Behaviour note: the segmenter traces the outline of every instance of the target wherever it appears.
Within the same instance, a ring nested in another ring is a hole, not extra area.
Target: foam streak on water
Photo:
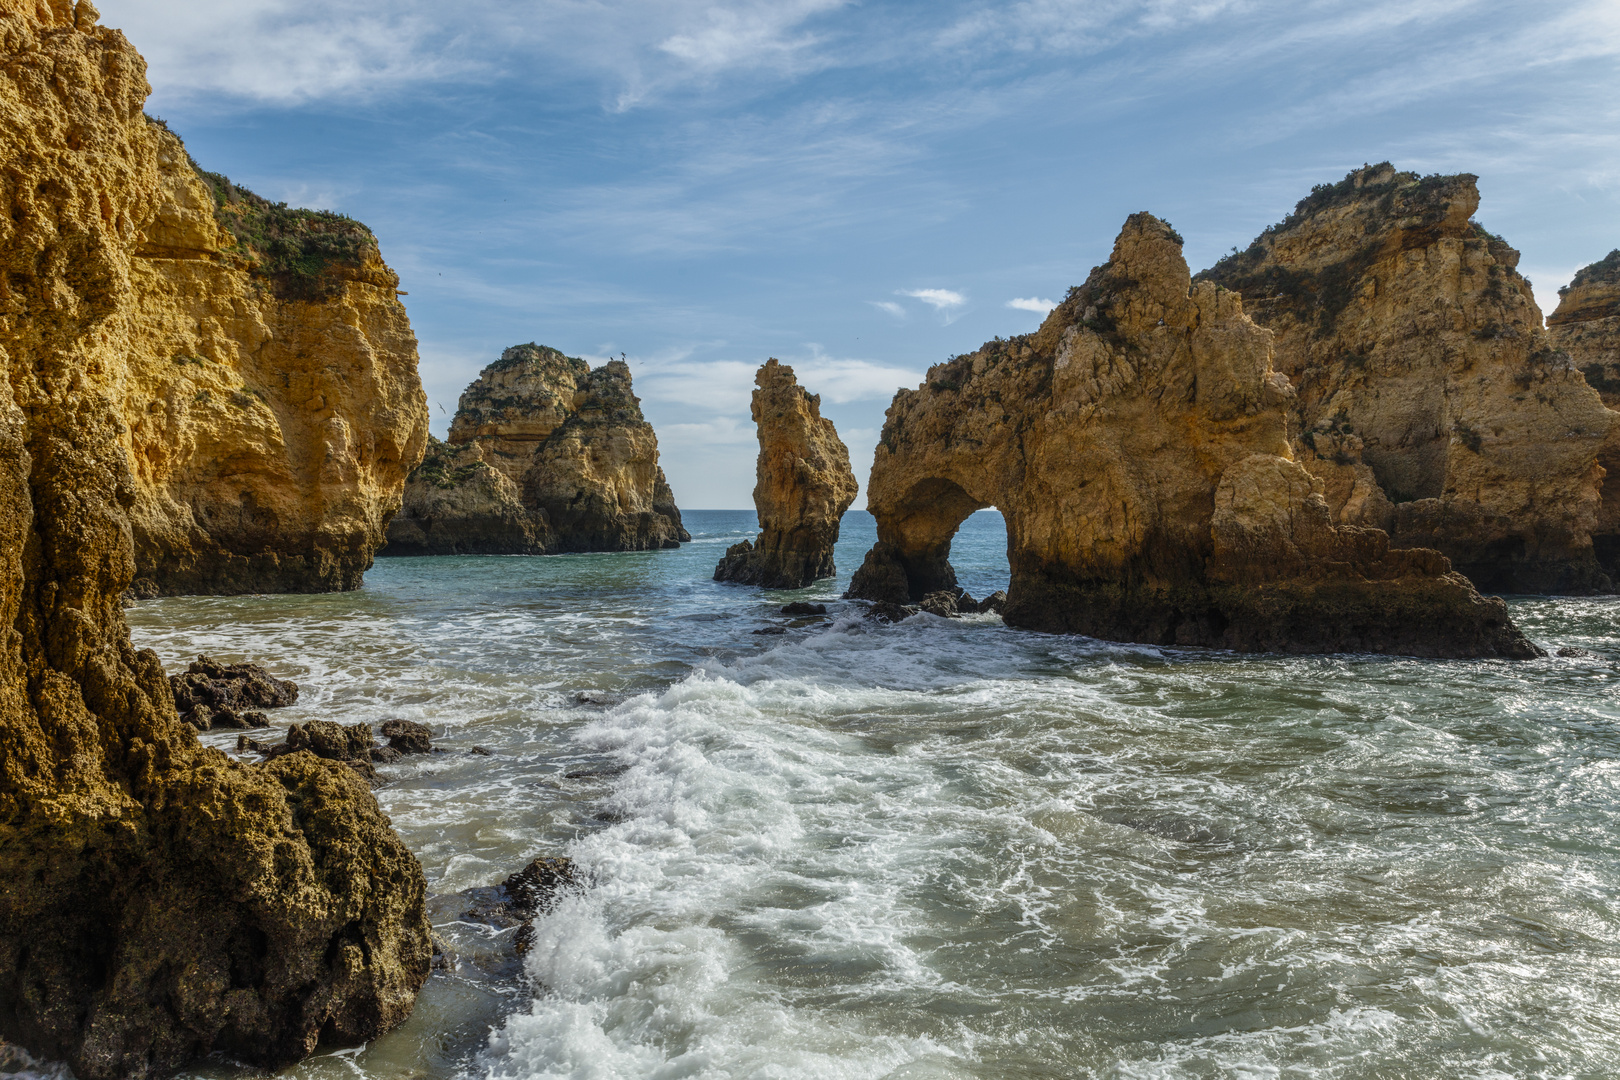
[[[434,975],[410,1024],[357,1054],[312,1058],[298,1075],[553,1077],[1592,1077],[1613,1075],[1620,1052],[1620,765],[1613,600],[1515,600],[1515,615],[1540,644],[1584,646],[1597,656],[1521,663],[1254,657],[1112,645],[1009,631],[992,617],[880,627],[852,616],[761,637],[785,597],[703,580],[747,518],[693,513],[696,542],[678,552],[596,557],[382,561],[358,595],[159,601],[132,609],[138,644],[157,646],[173,669],[196,649],[263,659],[306,686],[305,699],[277,719],[411,717],[431,724],[452,752],[480,743],[493,757],[454,752],[393,767],[378,797],[428,872],[436,922],[464,959],[459,972]],[[591,882],[541,918],[524,969],[506,966],[507,939],[457,922],[454,890],[492,883],[532,854],[570,854]],[[954,558],[975,594],[1006,584],[998,519],[979,514],[965,526]],[[846,575],[871,539],[870,518],[850,514],[838,560]]]

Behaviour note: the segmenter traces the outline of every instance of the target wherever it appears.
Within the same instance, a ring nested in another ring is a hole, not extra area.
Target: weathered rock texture
[[[1321,479],[1336,522],[1386,528],[1395,547],[1436,547],[1483,590],[1511,592],[1607,592],[1612,584],[1593,555],[1603,473],[1597,462],[1614,417],[1545,333],[1528,284],[1515,270],[1520,254],[1471,220],[1480,198],[1472,175],[1418,177],[1385,164],[1356,170],[1339,184],[1319,186],[1288,218],[1199,277],[1240,292],[1253,319],[1275,332],[1276,367],[1294,383],[1295,450],[1304,466]]]
[[[178,139],[159,126],[150,132],[158,167],[157,205],[135,243],[129,302],[122,306],[129,348],[123,412],[134,471],[137,594],[330,591],[357,588],[399,504],[406,476],[420,458],[427,434],[428,410],[417,372],[416,342],[397,292],[398,278],[382,261],[370,231],[345,217],[275,205],[194,166]]]
[[[165,200],[159,160],[166,143],[141,114],[147,91],[143,61],[119,32],[98,27],[90,3],[0,1],[0,161],[0,443],[0,882],[0,1037],[70,1065],[81,1080],[156,1075],[213,1051],[272,1067],[298,1060],[321,1038],[357,1043],[404,1019],[430,963],[423,876],[363,783],[342,766],[302,754],[252,768],[202,746],[176,713],[171,688],[154,653],[132,649],[119,601],[136,570],[131,510],[141,499],[123,408],[138,329],[141,236]]]
[[[1560,305],[1547,320],[1547,334],[1555,346],[1566,353],[1612,413],[1620,409],[1620,250],[1613,251],[1601,261],[1578,271],[1570,285],[1560,290]],[[1606,475],[1592,541],[1598,562],[1613,582],[1620,583],[1620,417],[1616,418],[1597,456]]]
[[[506,554],[639,550],[675,547],[689,538],[658,460],[657,436],[642,414],[627,364],[614,360],[593,371],[585,361],[530,343],[509,348],[462,395],[446,446],[438,443],[407,483],[403,511],[389,525],[387,555]]]
[[[781,589],[798,589],[835,574],[834,553],[842,517],[859,491],[846,450],[831,420],[819,415],[820,398],[798,386],[792,368],[772,358],[758,370],[751,408],[760,446],[753,497],[761,531],[756,541],[731,546],[716,569],[714,579]]]
[[[1012,579],[1003,618],[1013,626],[1136,641],[1301,652],[1353,650],[1440,656],[1526,656],[1535,650],[1513,627],[1501,600],[1483,598],[1433,550],[1391,551],[1382,531],[1334,525],[1319,482],[1293,459],[1286,431],[1294,390],[1271,366],[1271,334],[1248,319],[1240,296],[1206,281],[1192,286],[1176,233],[1150,214],[1130,218],[1107,262],[1069,295],[1036,334],[993,343],[931,369],[921,389],[899,391],[887,415],[868,491],[880,539],[853,580],[850,595],[899,605],[957,589],[948,559],[951,537],[969,512],[994,504],[1006,518]]]

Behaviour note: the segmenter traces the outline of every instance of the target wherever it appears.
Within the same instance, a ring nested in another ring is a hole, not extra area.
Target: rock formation
[[[626,363],[614,360],[593,371],[585,361],[530,343],[509,348],[462,395],[446,446],[440,443],[407,482],[403,511],[389,525],[387,555],[479,554],[546,554],[560,552],[642,550],[675,547],[689,538],[658,460],[657,436],[642,415]]]
[[[1225,258],[1199,278],[1238,291],[1255,321],[1275,332],[1276,367],[1294,383],[1295,452],[1303,465],[1321,480],[1336,522],[1385,528],[1394,547],[1436,547],[1483,590],[1511,592],[1608,592],[1612,584],[1593,556],[1603,471],[1596,462],[1615,418],[1546,335],[1528,284],[1516,271],[1519,253],[1471,220],[1479,202],[1475,176],[1418,176],[1383,165],[1360,168],[1338,184],[1319,186],[1286,220],[1263,233],[1246,251]]]
[[[143,497],[124,412],[131,359],[145,355],[133,314],[142,303],[141,237],[166,199],[159,161],[167,143],[141,113],[148,90],[143,61],[120,33],[99,27],[90,2],[0,0],[0,36],[8,60],[0,74],[0,200],[0,580],[0,974],[0,1035],[38,1056],[67,1061],[80,1080],[159,1075],[212,1052],[276,1068],[308,1054],[319,1040],[364,1042],[404,1019],[429,968],[424,876],[363,783],[342,766],[299,753],[258,768],[201,745],[176,713],[172,691],[155,654],[132,648],[119,600],[136,571],[132,511]]]
[[[357,588],[401,499],[405,477],[421,456],[429,415],[417,372],[416,341],[396,292],[399,279],[381,260],[375,240],[365,227],[339,215],[275,205],[193,165],[180,141],[159,124],[151,132],[158,168],[157,204],[134,245],[130,300],[121,311],[129,347],[122,409],[133,466],[137,594],[325,591]]]
[[[772,358],[758,370],[751,408],[760,446],[753,497],[761,531],[756,541],[731,546],[716,569],[714,579],[781,589],[798,589],[835,574],[834,553],[842,517],[859,491],[846,450],[831,420],[819,416],[820,399],[798,386],[792,369]]]
[[[1271,334],[1246,317],[1241,296],[1207,281],[1192,285],[1177,234],[1150,214],[1129,219],[1110,258],[1056,308],[1036,334],[996,342],[931,369],[922,388],[896,393],[877,449],[868,498],[880,538],[852,582],[850,596],[901,605],[956,587],[948,557],[955,528],[975,509],[993,505],[1006,517],[1012,580],[1003,618],[1013,626],[1143,642],[1302,652],[1353,650],[1440,656],[1528,656],[1535,650],[1510,623],[1502,600],[1482,597],[1433,550],[1392,551],[1382,531],[1333,524],[1320,482],[1293,459],[1287,434],[1294,389],[1271,365]]]
[[[1578,271],[1570,285],[1560,289],[1560,305],[1547,320],[1547,334],[1553,345],[1567,354],[1611,412],[1620,411],[1620,250],[1613,251],[1601,261]],[[1596,460],[1607,473],[1592,537],[1597,560],[1613,582],[1620,585],[1620,417],[1615,418]]]

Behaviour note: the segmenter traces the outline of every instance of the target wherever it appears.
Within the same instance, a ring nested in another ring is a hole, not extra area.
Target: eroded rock
[[[255,728],[268,726],[268,718],[258,709],[282,707],[296,702],[299,690],[294,682],[273,677],[260,666],[252,663],[221,664],[201,654],[185,673],[168,676],[177,712],[199,732],[217,728]]]
[[[924,386],[896,394],[877,450],[868,499],[880,537],[852,582],[850,596],[899,605],[958,590],[949,559],[951,537],[970,512],[993,504],[1006,516],[1012,577],[1003,615],[1009,625],[1122,640],[1254,650],[1399,652],[1436,656],[1529,656],[1536,651],[1511,624],[1502,601],[1483,597],[1435,551],[1391,551],[1385,533],[1333,523],[1320,482],[1294,460],[1287,433],[1294,388],[1271,364],[1271,334],[1248,318],[1240,294],[1208,282],[1192,283],[1174,230],[1149,214],[1129,219],[1110,258],[1056,308],[1036,334],[996,342],[930,370]]]
[[[842,516],[859,491],[846,450],[831,420],[819,415],[820,398],[799,387],[792,368],[772,358],[758,369],[751,409],[759,442],[754,499],[761,532],[755,541],[732,545],[715,569],[714,579],[781,589],[798,589],[835,574],[834,553]]]
[[[1560,290],[1560,304],[1547,321],[1547,337],[1568,356],[1612,414],[1620,410],[1620,249],[1579,271],[1569,285]],[[1616,418],[1596,457],[1605,473],[1593,536],[1594,554],[1612,582],[1620,582],[1620,417]]]
[[[1504,592],[1595,592],[1613,587],[1594,555],[1602,478],[1598,455],[1610,440],[1614,417],[1546,332],[1528,283],[1516,271],[1520,253],[1471,219],[1480,201],[1474,175],[1416,177],[1385,164],[1358,169],[1337,184],[1318,187],[1287,219],[1198,277],[1242,293],[1246,313],[1274,332],[1275,367],[1291,380],[1296,459],[1319,480],[1336,524],[1384,528],[1396,548],[1436,548],[1481,589]],[[1601,310],[1584,303],[1585,289],[1571,301],[1573,312]]]
[[[614,360],[594,370],[584,361],[532,343],[507,349],[463,393],[446,444],[436,442],[406,485],[403,510],[389,525],[387,555],[530,554],[670,548],[690,539],[658,460],[657,436],[643,416],[626,363]]]
[[[80,1080],[157,1077],[213,1053],[267,1068],[283,1068],[310,1053],[322,1037],[335,1044],[370,1041],[407,1017],[432,957],[423,874],[363,783],[343,765],[299,754],[254,767],[201,744],[176,713],[173,690],[155,653],[132,648],[120,601],[137,569],[135,512],[154,489],[155,464],[133,460],[135,445],[181,458],[192,450],[133,429],[125,405],[147,406],[132,390],[132,368],[162,329],[136,319],[156,270],[137,248],[168,199],[160,158],[173,146],[143,117],[144,63],[120,32],[96,26],[88,5],[0,4],[7,62],[0,70],[0,155],[8,164],[0,232],[0,616],[0,880],[0,1036],[42,1059],[67,1062]]]
[[[420,459],[427,434],[427,402],[418,377],[416,341],[397,291],[399,279],[382,260],[375,238],[365,226],[340,215],[275,205],[217,175],[197,170],[177,136],[154,121],[146,134],[157,165],[156,201],[134,240],[126,293],[112,321],[123,340],[118,367],[124,442],[131,460],[137,596],[187,593],[315,592],[357,588],[400,502],[406,476]]]
[[[381,726],[381,735],[388,739],[390,748],[402,754],[423,754],[432,752],[433,748],[431,743],[432,731],[426,725],[402,719],[386,719]]]

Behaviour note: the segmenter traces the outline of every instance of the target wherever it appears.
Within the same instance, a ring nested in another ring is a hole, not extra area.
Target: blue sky
[[[1106,254],[1128,213],[1149,209],[1178,227],[1195,271],[1282,217],[1312,186],[1383,158],[1419,172],[1476,172],[1482,179],[1481,221],[1517,246],[1546,311],[1574,270],[1620,245],[1620,4],[1610,0],[1029,0],[1015,3],[804,0],[512,0],[448,4],[438,0],[101,0],[102,23],[124,29],[149,61],[152,102],[201,162],[270,198],[345,212],[371,225],[406,291],[437,433],[443,435],[461,389],[506,345],[535,340],[594,361],[626,355],[680,506],[749,507],[756,446],[747,407],[754,369],[769,355],[793,364],[848,442],[862,485],[892,390],[919,382],[926,367],[996,336],[1026,332]]]

